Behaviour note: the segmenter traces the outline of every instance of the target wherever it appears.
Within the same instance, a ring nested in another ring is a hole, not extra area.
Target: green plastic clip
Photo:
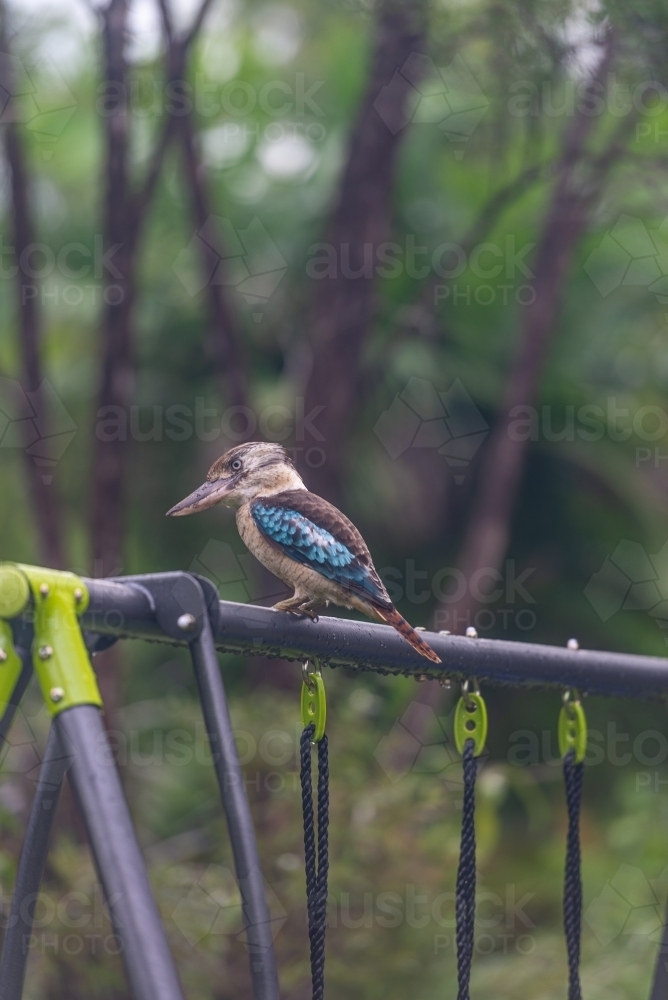
[[[310,661],[306,660],[302,667],[303,682],[301,692],[301,711],[302,723],[305,728],[312,724],[316,726],[312,741],[314,743],[320,742],[325,734],[326,720],[326,694],[324,684],[319,665],[317,664],[311,668]]]
[[[563,697],[563,706],[560,712],[558,722],[558,741],[560,754],[563,758],[572,748],[575,752],[575,763],[581,763],[584,759],[587,747],[587,726],[585,713],[582,707],[577,691],[566,690]]]
[[[468,680],[462,686],[462,696],[459,700],[456,708],[454,722],[454,737],[458,753],[463,754],[465,744],[469,739],[474,741],[474,756],[479,756],[483,751],[486,742],[488,729],[488,716],[485,702],[480,693],[477,682],[473,681],[473,691]]]
[[[5,618],[16,617],[27,609],[32,595],[34,622],[33,664],[47,705],[53,715],[78,704],[91,704],[101,707],[102,701],[80,627],[79,616],[87,609],[89,597],[86,587],[80,578],[70,573],[19,564],[1,564],[0,569],[0,617]],[[0,696],[5,688],[0,687]]]
[[[0,619],[0,717],[4,716],[21,673],[22,669],[22,662],[14,648],[11,628],[7,621]]]

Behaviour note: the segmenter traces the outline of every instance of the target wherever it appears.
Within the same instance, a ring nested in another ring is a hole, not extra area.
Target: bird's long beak
[[[204,482],[200,487],[169,510],[166,516],[186,516],[209,508],[218,503],[231,493],[239,480],[238,475],[227,478]]]

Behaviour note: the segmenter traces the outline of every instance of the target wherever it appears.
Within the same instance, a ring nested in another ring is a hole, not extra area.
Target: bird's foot
[[[274,605],[272,609],[275,610],[299,614],[303,600],[301,597],[297,601],[294,597],[279,602]]]
[[[313,622],[317,623],[319,621],[319,617],[317,613],[312,609],[307,607],[303,607],[298,609],[298,613],[306,616],[310,618]]]
[[[310,618],[313,622],[318,622],[318,616],[314,609],[322,602],[311,601],[303,602],[303,598],[296,602],[294,597],[280,602],[273,606],[273,609],[290,613],[299,616],[304,615]]]
[[[319,607],[322,603],[320,599],[316,599],[303,603],[299,609],[300,612],[310,617],[313,622],[318,622],[319,617],[315,609]]]

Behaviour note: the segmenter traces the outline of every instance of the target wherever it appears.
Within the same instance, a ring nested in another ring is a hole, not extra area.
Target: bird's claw
[[[319,617],[316,612],[315,612],[310,609],[301,608],[297,607],[299,608],[287,609],[289,613],[299,617],[305,616],[310,618],[312,621],[317,623],[319,621]]]
[[[277,610],[289,613],[299,617],[303,616],[307,616],[313,621],[317,623],[319,620],[318,614],[307,604],[302,606],[296,605],[291,606],[287,603],[280,602],[273,606],[273,610]]]

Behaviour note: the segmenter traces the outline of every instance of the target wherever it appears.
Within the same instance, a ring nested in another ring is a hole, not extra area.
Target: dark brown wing
[[[251,514],[258,528],[267,539],[296,561],[310,566],[323,575],[380,607],[391,608],[392,602],[375,568],[367,546],[358,530],[349,519],[330,503],[305,490],[292,490],[254,499],[250,504]]]

